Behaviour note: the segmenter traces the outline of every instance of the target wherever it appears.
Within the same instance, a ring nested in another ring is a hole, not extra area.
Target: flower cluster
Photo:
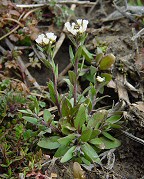
[[[76,23],[73,22],[71,25],[70,22],[66,22],[65,25],[65,26],[67,30],[68,31],[75,36],[78,36],[76,35],[81,34],[85,32],[87,28],[88,22],[88,20],[85,20],[80,19],[76,20]]]
[[[97,76],[96,80],[101,83],[102,82],[106,81],[105,80],[105,77],[103,77]]]
[[[42,45],[46,45],[51,44],[55,42],[57,37],[54,33],[50,32],[49,32],[45,34],[42,34],[38,35],[37,39],[35,40],[38,44]]]

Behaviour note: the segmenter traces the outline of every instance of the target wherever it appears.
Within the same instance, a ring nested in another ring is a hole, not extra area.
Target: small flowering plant
[[[56,41],[57,36],[53,33],[51,32],[49,32],[45,34],[40,34],[37,38],[36,40],[35,40],[38,45],[39,49],[43,52],[44,58],[41,58],[41,60],[45,65],[46,67],[51,69],[53,76],[53,83],[51,80],[48,84],[49,88],[50,88],[54,91],[50,93],[51,97],[54,93],[55,97],[53,100],[53,101],[57,107],[58,109],[59,114],[61,113],[60,110],[60,105],[59,100],[60,102],[60,97],[57,90],[58,71],[58,65],[55,64],[54,59],[54,54],[55,46],[54,44]]]
[[[55,157],[60,158],[62,163],[75,158],[82,163],[89,165],[94,162],[101,164],[102,162],[99,156],[100,151],[117,147],[120,145],[120,141],[113,137],[109,132],[114,128],[120,128],[121,112],[117,112],[117,108],[109,109],[97,109],[97,103],[106,96],[99,97],[99,93],[103,93],[104,88],[112,78],[111,74],[109,74],[109,68],[111,68],[115,61],[115,56],[112,54],[104,55],[103,53],[91,54],[85,45],[85,40],[87,36],[86,29],[87,31],[88,20],[79,19],[72,23],[68,22],[64,23],[70,40],[71,40],[74,46],[74,50],[71,45],[69,48],[70,60],[74,70],[69,70],[66,77],[64,78],[63,82],[67,84],[69,90],[62,94],[59,93],[58,86],[58,67],[54,61],[54,49],[57,36],[53,32],[39,35],[35,42],[42,48],[42,52],[45,53],[44,58],[41,59],[47,67],[52,70],[53,78],[52,80],[48,82],[49,97],[52,104],[56,106],[58,113],[54,115],[47,109],[41,112],[39,106],[34,112],[29,110],[23,112],[30,116],[23,116],[24,119],[42,128],[43,125],[43,131],[40,132],[39,136],[41,136],[38,145],[43,148],[56,151],[54,155]],[[81,83],[85,83],[89,84],[81,93]],[[43,117],[38,115],[42,113]],[[49,135],[44,135],[49,132]]]
[[[46,34],[42,34],[38,35],[37,39],[35,40],[39,49],[42,51],[44,51],[51,62],[51,59],[53,59],[54,47],[55,47],[54,44],[56,41],[57,36],[52,32],[47,32]]]

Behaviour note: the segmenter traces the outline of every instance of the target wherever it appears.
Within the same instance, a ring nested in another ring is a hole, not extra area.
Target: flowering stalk
[[[74,21],[71,25],[70,22],[66,22],[65,25],[66,28],[69,33],[70,31],[70,34],[74,37],[70,38],[70,39],[74,45],[76,49],[76,51],[77,53],[81,45],[83,45],[86,37],[85,31],[86,31],[88,23],[88,20],[86,20],[78,19],[75,24]],[[77,101],[77,92],[78,84],[77,86],[79,76],[78,69],[79,59],[80,61],[81,56],[81,52],[79,52],[80,54],[76,56],[75,54],[74,70],[74,72],[76,76],[76,78],[74,82],[74,88],[73,93],[74,101],[74,105],[76,105]]]
[[[39,35],[37,39],[35,40],[40,46],[44,47],[44,49],[48,57],[48,59],[46,59],[42,60],[46,66],[51,68],[53,76],[53,81],[55,96],[55,103],[57,107],[59,114],[60,116],[61,114],[61,110],[59,100],[59,96],[57,88],[58,71],[58,69],[54,62],[54,48],[53,44],[56,40],[57,36],[53,33],[51,32],[47,32],[49,33]]]
[[[74,98],[74,105],[76,105],[77,101],[77,93],[78,89],[77,91],[78,86],[77,82],[78,84],[78,65],[79,59],[78,58],[75,60],[74,71],[76,75],[76,79],[74,83],[74,90],[73,94]]]

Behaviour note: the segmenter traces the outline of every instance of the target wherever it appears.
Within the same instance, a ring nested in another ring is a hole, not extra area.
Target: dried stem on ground
[[[63,5],[64,4],[71,5],[75,4],[76,5],[81,5],[90,6],[90,7],[96,4],[94,2],[86,1],[60,1],[56,3],[59,4]],[[25,4],[16,4],[16,7],[25,8],[31,8],[40,7],[49,6],[49,4],[47,3],[43,3],[45,4],[42,3],[40,4],[27,4],[29,5]]]
[[[121,130],[121,132],[131,139],[143,145],[144,145],[144,140],[140,139],[141,138],[136,137],[132,134],[127,132],[128,131]]]
[[[41,89],[41,87],[40,86],[34,78],[33,78],[28,70],[25,65],[21,57],[19,56],[17,56],[17,59],[16,59],[18,63],[21,68],[23,73],[25,73],[25,74],[30,82],[35,86],[35,88],[39,89],[40,91]],[[14,45],[7,39],[5,40],[7,45],[11,51],[15,49]]]

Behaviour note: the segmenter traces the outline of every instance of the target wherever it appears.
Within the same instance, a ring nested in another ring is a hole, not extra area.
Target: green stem
[[[59,115],[61,116],[61,109],[60,104],[58,98],[57,84],[57,76],[55,74],[54,69],[52,69],[53,76],[54,84],[54,88],[56,100],[56,107],[57,105]]]
[[[78,104],[77,103],[77,93],[78,89],[77,91],[78,85],[77,86],[78,78],[78,60],[79,62],[78,57],[75,62],[74,69],[75,75],[76,73],[76,79],[74,85],[74,95],[73,93],[74,99],[74,105]]]

